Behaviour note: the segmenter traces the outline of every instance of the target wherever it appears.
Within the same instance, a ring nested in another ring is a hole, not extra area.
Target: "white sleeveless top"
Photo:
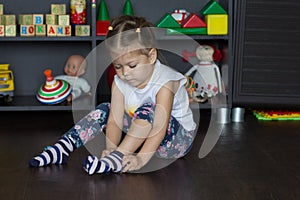
[[[172,108],[171,115],[176,118],[181,125],[188,131],[191,131],[195,129],[196,125],[193,118],[192,112],[189,106],[188,94],[185,88],[186,79],[185,76],[178,72],[165,65],[161,64],[158,59],[155,64],[153,73],[151,79],[145,87],[141,89],[131,86],[126,82],[122,80],[115,74],[114,78],[116,85],[124,96],[125,110],[131,117],[136,109],[145,103],[152,103],[156,104],[156,96],[161,87],[165,85],[168,81],[180,81],[180,85],[174,97],[174,100]]]

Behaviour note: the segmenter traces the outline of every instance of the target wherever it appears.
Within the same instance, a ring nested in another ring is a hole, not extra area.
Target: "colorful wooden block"
[[[16,35],[16,25],[6,25],[5,28],[5,36],[11,37],[15,37]]]
[[[70,16],[68,15],[59,15],[58,18],[58,25],[67,26],[65,25],[70,25]]]
[[[35,25],[35,35],[38,36],[46,36],[46,25],[45,24],[41,24],[39,25]]]
[[[214,0],[212,0],[208,2],[200,11],[200,13],[204,15],[213,14],[227,14],[227,13],[222,7],[219,3]]]
[[[4,25],[0,25],[0,37],[6,36],[5,35],[5,26]]]
[[[3,4],[0,4],[0,15],[3,15],[4,11],[3,13]]]
[[[20,25],[20,36],[35,36],[35,26],[33,25]]]
[[[179,28],[182,26],[170,15],[172,14],[166,14],[159,22],[156,26],[162,28]]]
[[[32,25],[33,23],[33,15],[31,14],[20,14],[18,17],[18,24],[21,25]]]
[[[201,27],[203,28],[169,28],[166,30],[166,34],[171,35],[177,35],[181,34],[192,35],[206,35],[207,33],[207,28],[205,27]]]
[[[44,23],[44,15],[42,14],[33,14],[33,24],[36,25],[40,25]]]
[[[105,36],[107,34],[109,25],[110,25],[110,21],[108,20],[100,20],[96,21],[96,35],[99,36]]]
[[[66,13],[66,4],[51,4],[51,14],[58,15],[65,15]]]
[[[228,15],[226,14],[218,14],[214,15],[207,15],[205,16],[207,25],[207,34],[210,35],[224,35],[228,34]]]
[[[2,15],[0,15],[0,25],[4,25],[4,16]]]
[[[47,36],[56,36],[57,28],[56,26],[58,25],[47,25]]]
[[[181,26],[184,28],[202,28],[207,26],[205,22],[197,15],[194,13],[190,14],[182,23]]]
[[[46,24],[49,25],[57,25],[58,24],[57,19],[57,15],[50,14],[46,14]]]
[[[14,14],[10,15],[3,15],[4,17],[4,25],[16,25],[16,15],[12,15]]]
[[[57,33],[56,31],[57,36],[71,36],[71,32],[68,30],[71,30],[71,26],[69,25],[63,26],[65,25],[57,25]]]
[[[76,25],[75,28],[75,36],[90,36],[90,26],[88,25]]]

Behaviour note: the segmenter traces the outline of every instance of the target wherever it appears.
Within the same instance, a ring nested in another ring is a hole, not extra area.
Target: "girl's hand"
[[[102,158],[108,155],[114,150],[116,149],[112,148],[109,148],[111,149],[106,149],[102,151],[101,158]]]
[[[126,155],[125,157],[124,155],[122,162],[123,168],[122,172],[125,172],[132,171],[140,169],[143,165],[142,159],[138,156],[132,155]]]

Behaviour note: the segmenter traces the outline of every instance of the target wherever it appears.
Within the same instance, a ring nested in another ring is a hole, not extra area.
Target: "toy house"
[[[205,21],[207,25],[207,34],[210,35],[224,35],[228,34],[228,15],[226,11],[221,7],[219,3],[214,0],[210,0],[201,10],[200,13],[205,16]]]

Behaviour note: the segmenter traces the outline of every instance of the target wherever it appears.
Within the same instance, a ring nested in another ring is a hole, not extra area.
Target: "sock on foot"
[[[75,149],[75,146],[71,140],[66,137],[62,137],[57,143],[52,146],[49,147],[39,155],[33,158],[29,161],[29,165],[33,167],[38,167],[45,166],[51,164],[64,164],[67,162],[69,154]]]
[[[94,156],[88,156],[83,162],[83,166],[86,172],[90,175],[94,174],[95,173],[106,173],[111,171],[116,173],[121,171],[122,169],[122,163],[123,155],[121,152],[117,151],[113,151],[108,155],[100,159]]]

